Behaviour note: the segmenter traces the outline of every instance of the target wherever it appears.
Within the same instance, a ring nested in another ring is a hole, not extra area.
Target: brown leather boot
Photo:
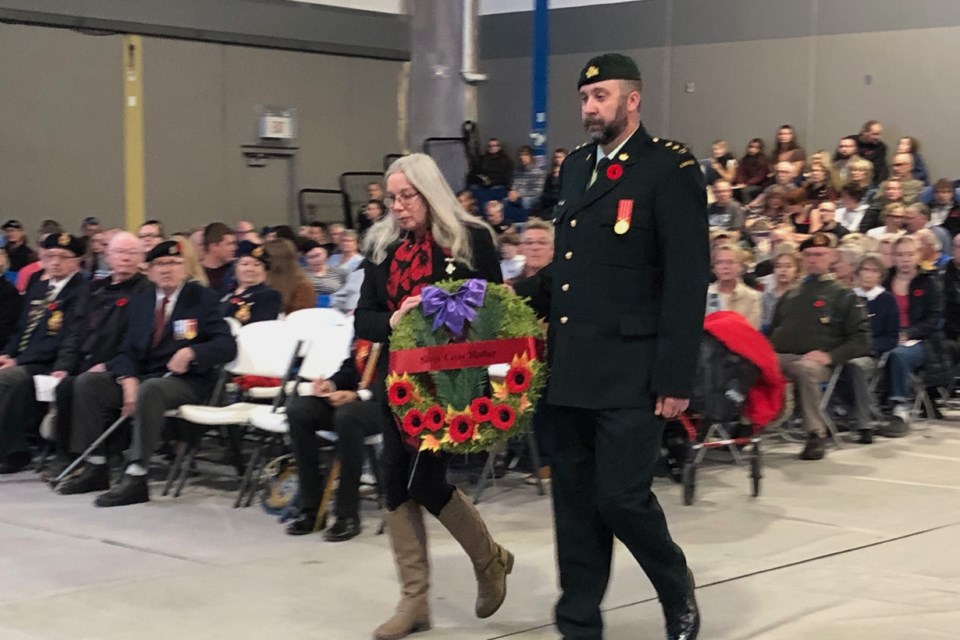
[[[373,636],[375,640],[398,640],[418,631],[425,631],[431,628],[428,594],[429,588],[429,567],[426,532],[421,507],[414,502],[408,500],[395,510],[387,513],[386,522],[401,585],[401,599],[393,616],[377,628]]]
[[[478,585],[478,593],[475,608],[477,618],[486,618],[491,616],[501,607],[506,595],[506,577],[512,570],[514,562],[513,555],[493,540],[479,513],[458,488],[439,515],[440,522],[446,527],[467,553],[473,564]]]

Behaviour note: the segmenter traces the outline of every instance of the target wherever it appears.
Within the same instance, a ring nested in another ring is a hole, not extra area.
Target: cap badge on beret
[[[251,255],[255,258],[260,258],[263,254],[263,248],[258,246],[251,251]]]
[[[586,78],[592,78],[600,74],[600,69],[596,66],[592,65],[588,67],[585,73]]]
[[[175,255],[178,253],[179,247],[177,244],[173,244],[169,247],[168,251],[169,255]]]
[[[58,239],[58,243],[61,247],[65,247],[69,246],[71,239],[70,234],[66,233],[61,233]]]

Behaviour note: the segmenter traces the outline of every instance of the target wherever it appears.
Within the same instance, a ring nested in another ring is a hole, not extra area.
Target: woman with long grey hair
[[[386,172],[387,193],[385,200],[389,213],[368,230],[363,249],[368,258],[355,319],[356,338],[386,344],[394,327],[405,313],[419,305],[421,288],[443,279],[479,278],[498,283],[502,280],[492,229],[465,212],[429,155],[413,154],[396,160]],[[429,564],[422,507],[438,518],[468,554],[473,564],[479,590],[474,613],[484,619],[497,611],[506,596],[506,578],[513,566],[513,555],[494,541],[476,509],[464,495],[446,480],[448,456],[426,452],[419,455],[387,415],[385,422],[381,480],[387,508],[387,524],[401,585],[401,600],[394,615],[374,632],[377,640],[394,640],[430,628],[429,591]],[[385,413],[389,414],[384,384],[388,371],[388,358],[381,357],[378,364],[378,392]]]

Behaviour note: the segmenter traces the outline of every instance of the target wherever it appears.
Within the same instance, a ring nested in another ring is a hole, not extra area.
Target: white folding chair
[[[284,321],[263,321],[243,326],[237,336],[237,358],[224,368],[227,375],[245,375],[285,379],[290,373],[300,342],[296,335],[291,334]],[[243,425],[247,424],[251,413],[261,405],[248,402],[239,402],[224,406],[196,405],[181,405],[176,416],[187,423],[200,426],[205,431],[211,427]],[[179,496],[199,447],[199,437],[189,437],[187,443],[180,443],[177,456],[168,476],[163,494],[168,495],[175,478],[179,477],[174,495]]]

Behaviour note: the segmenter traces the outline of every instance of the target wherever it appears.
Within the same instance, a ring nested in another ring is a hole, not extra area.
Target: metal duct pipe
[[[479,0],[463,0],[462,62],[461,79],[469,85],[476,85],[487,81],[487,75],[478,71],[478,48],[479,26],[478,6]]]

